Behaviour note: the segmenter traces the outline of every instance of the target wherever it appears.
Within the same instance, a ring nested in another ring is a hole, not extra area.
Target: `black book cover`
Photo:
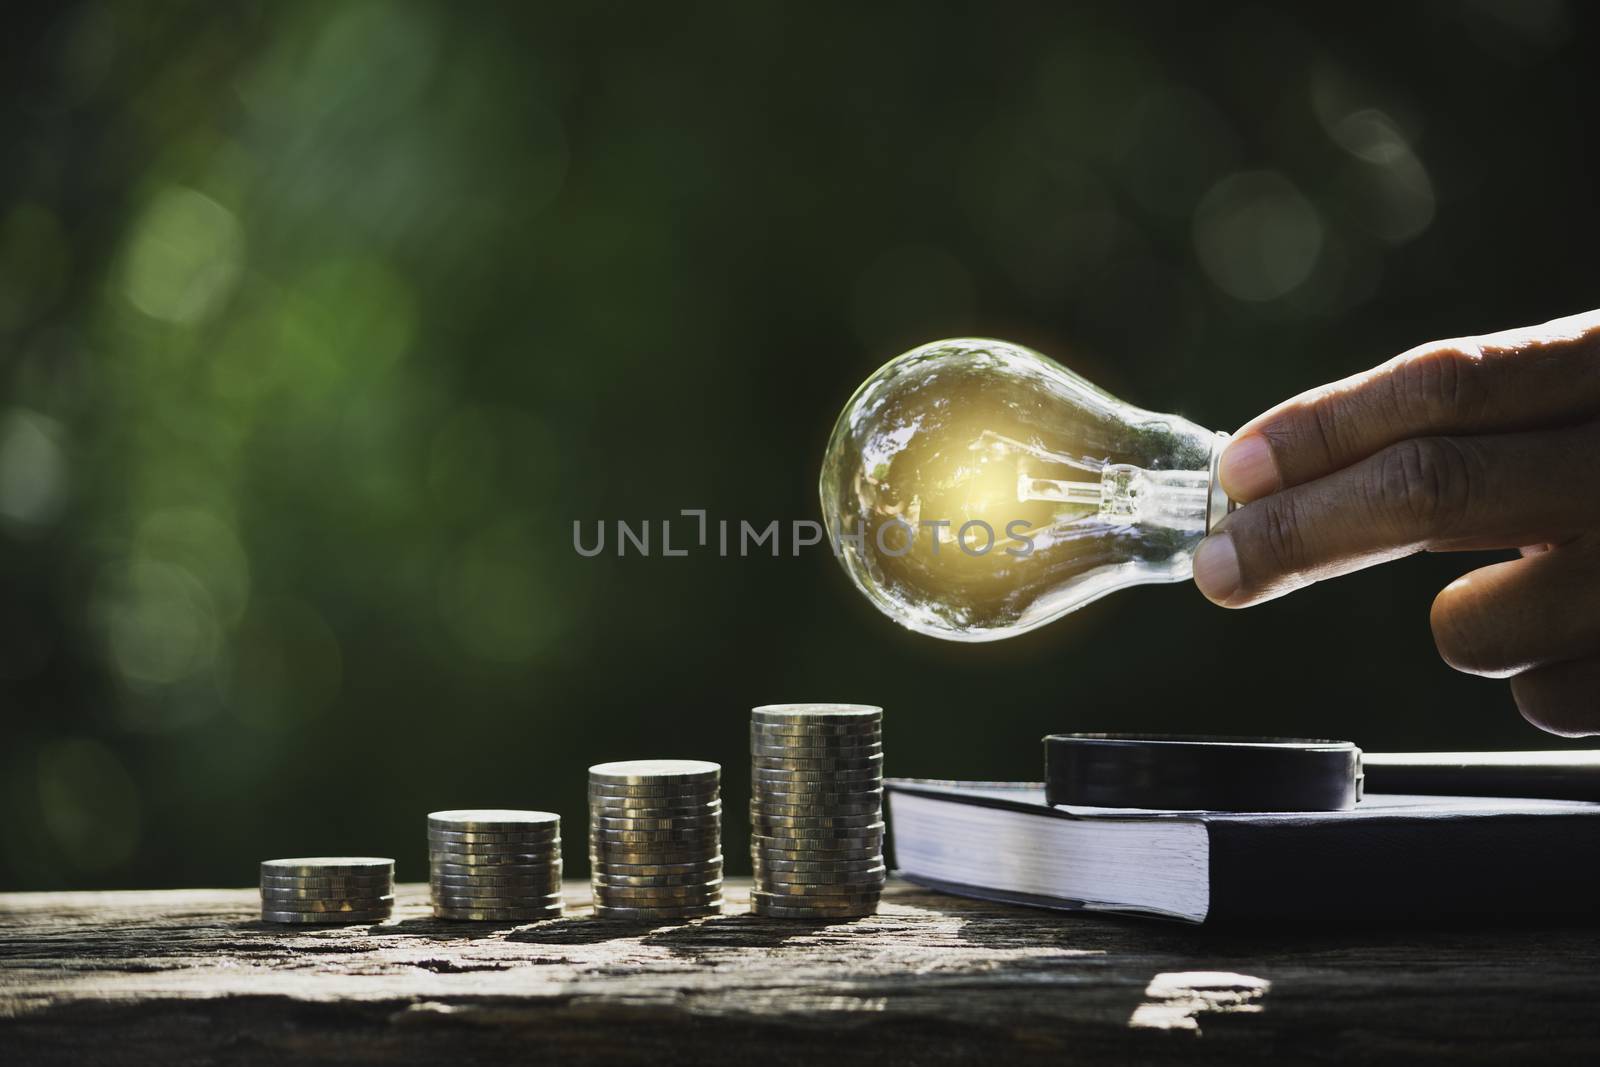
[[[1600,804],[1565,800],[1429,796],[1368,796],[1355,811],[1251,814],[1051,808],[1043,802],[1043,786],[1026,783],[972,783],[890,780],[892,833],[893,793],[901,792],[1064,819],[1124,820],[1177,819],[1199,822],[1207,829],[1210,902],[1205,922],[1276,920],[1431,920],[1470,917],[1514,919],[1600,915]],[[1022,903],[1071,908],[1080,902],[1049,900],[995,886],[945,886],[933,887]]]

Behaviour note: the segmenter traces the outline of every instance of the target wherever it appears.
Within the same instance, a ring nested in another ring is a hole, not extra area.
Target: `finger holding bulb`
[[[1420,551],[1517,549],[1522,557],[1474,571],[1446,588],[1434,602],[1431,621],[1440,653],[1454,668],[1491,677],[1510,677],[1519,708],[1534,725],[1563,734],[1600,733],[1600,414],[1600,311],[1520,330],[1421,346],[1365,373],[1296,397],[1247,424],[1219,459],[1219,479],[1229,496],[1248,503],[1225,518],[1195,552],[1194,579],[1206,597],[1229,608],[1255,605],[1312,582]]]

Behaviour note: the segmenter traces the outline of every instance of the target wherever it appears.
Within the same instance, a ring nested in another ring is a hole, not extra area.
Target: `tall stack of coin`
[[[303,857],[263,861],[260,866],[260,886],[263,921],[280,923],[325,924],[379,922],[392,916],[394,861],[388,858],[366,857]]]
[[[753,708],[751,727],[752,779],[752,855],[755,881],[752,893],[752,912],[764,916],[807,919],[859,917],[875,913],[886,874],[883,853],[881,708],[861,705],[795,704]]]
[[[719,913],[722,899],[720,764],[688,760],[637,760],[594,765],[589,772],[590,826],[589,842],[595,915],[599,917],[648,920],[684,919]]]
[[[561,884],[563,868],[559,816],[550,812],[500,809],[466,809],[430,812],[427,825],[430,861],[430,891],[434,914],[437,918],[476,921],[528,922],[559,917],[563,914]]]

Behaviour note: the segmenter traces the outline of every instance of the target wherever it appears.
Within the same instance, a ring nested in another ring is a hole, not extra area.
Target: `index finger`
[[[1219,477],[1230,498],[1243,503],[1326,475],[1373,455],[1388,446],[1413,437],[1509,431],[1557,426],[1583,420],[1600,410],[1600,312],[1596,310],[1517,330],[1427,344],[1413,349],[1373,369],[1299,395],[1250,421],[1241,429],[1219,459]]]

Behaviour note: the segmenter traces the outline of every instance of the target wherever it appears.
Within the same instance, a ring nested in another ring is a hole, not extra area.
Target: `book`
[[[1426,920],[1466,918],[1600,917],[1600,803],[1572,800],[1369,794],[1353,811],[1248,814],[1050,807],[1041,784],[890,779],[885,783],[896,874],[926,887],[967,896],[1060,909],[1122,913],[1199,923],[1272,920]]]

